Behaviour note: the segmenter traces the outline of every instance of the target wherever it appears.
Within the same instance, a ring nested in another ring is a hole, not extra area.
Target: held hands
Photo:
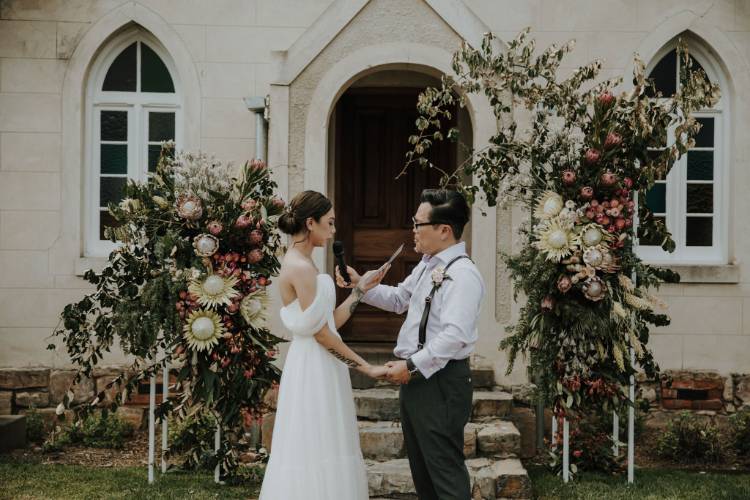
[[[378,365],[379,366],[374,365],[370,365],[366,372],[368,376],[374,379],[384,379],[388,370],[386,366]]]
[[[412,375],[409,373],[405,359],[398,361],[391,361],[386,364],[387,369],[386,378],[391,382],[399,385],[408,383]]]

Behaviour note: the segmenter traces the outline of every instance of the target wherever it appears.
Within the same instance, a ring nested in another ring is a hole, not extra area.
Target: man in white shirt
[[[393,354],[400,360],[388,363],[388,379],[401,385],[400,394],[401,421],[412,474],[420,500],[470,500],[470,481],[463,452],[463,430],[471,415],[473,393],[469,359],[478,337],[477,325],[485,287],[479,271],[466,254],[465,243],[460,240],[470,212],[467,202],[459,192],[442,190],[424,190],[421,197],[421,203],[413,219],[415,251],[423,254],[422,260],[405,280],[395,287],[380,284],[364,295],[362,302],[398,314],[407,313]],[[359,281],[359,275],[349,267],[352,287]],[[338,276],[339,286],[345,285]]]

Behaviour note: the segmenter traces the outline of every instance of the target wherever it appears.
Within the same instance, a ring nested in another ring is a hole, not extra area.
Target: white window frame
[[[88,82],[86,100],[86,136],[87,145],[85,149],[85,210],[82,220],[84,227],[84,256],[89,257],[104,257],[117,247],[117,243],[99,239],[100,199],[100,120],[101,110],[127,111],[128,149],[127,178],[144,182],[148,175],[148,112],[175,112],[175,143],[178,148],[183,140],[182,108],[181,91],[174,63],[158,40],[141,28],[134,27],[122,33],[107,45],[93,65]],[[162,60],[170,73],[175,89],[175,93],[140,93],[141,50],[137,52],[137,63],[136,92],[117,92],[101,90],[106,73],[117,56],[134,42],[145,42]]]
[[[712,246],[699,247],[686,245],[686,217],[693,214],[687,214],[687,154],[682,156],[674,165],[666,180],[666,224],[676,244],[676,250],[670,254],[657,246],[639,244],[637,254],[648,263],[660,265],[712,265],[727,264],[729,256],[729,239],[728,235],[730,170],[729,151],[730,123],[726,81],[711,55],[698,43],[691,41],[689,45],[690,54],[701,64],[711,81],[719,84],[722,90],[722,97],[714,108],[700,110],[693,115],[697,118],[710,117],[714,119],[714,159],[713,182],[714,186],[713,209]],[[672,41],[659,51],[647,68],[648,75],[661,60],[676,47],[676,41]],[[670,145],[674,143],[674,133],[670,130],[668,141]]]

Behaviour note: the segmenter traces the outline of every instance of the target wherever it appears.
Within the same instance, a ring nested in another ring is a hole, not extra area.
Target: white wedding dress
[[[333,314],[335,306],[335,286],[331,277],[325,274],[318,274],[315,300],[304,312],[296,300],[280,310],[282,323],[294,334],[282,373],[270,455],[260,495],[260,500],[360,500],[368,498],[367,474],[360,446],[358,428],[348,367],[325,349],[313,337],[326,323],[333,334],[337,335]]]

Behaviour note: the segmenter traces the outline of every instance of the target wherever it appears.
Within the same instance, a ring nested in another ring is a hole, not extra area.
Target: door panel
[[[405,244],[404,250],[394,264],[383,282],[394,286],[404,279],[422,257],[414,251],[411,219],[419,204],[421,190],[439,186],[440,173],[432,169],[410,168],[405,176],[395,179],[403,167],[406,153],[410,148],[408,137],[415,132],[416,100],[420,89],[350,89],[343,95],[337,107],[336,150],[335,163],[337,238],[345,243],[347,263],[360,272],[381,266],[401,243]],[[394,342],[403,321],[402,317],[367,306],[363,304],[340,332],[347,341],[366,342]],[[456,168],[456,148],[452,142],[437,142],[430,151],[430,161],[447,170]],[[350,292],[338,290],[339,302]]]

